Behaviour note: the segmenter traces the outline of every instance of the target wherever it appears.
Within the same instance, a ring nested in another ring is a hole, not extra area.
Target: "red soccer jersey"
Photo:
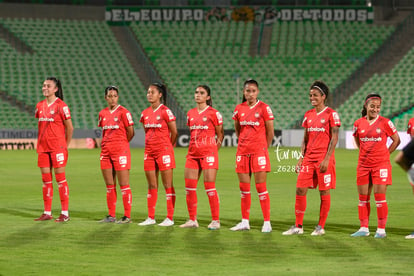
[[[38,135],[37,152],[53,152],[59,150],[66,149],[67,147],[65,135],[65,130],[64,121],[72,118],[71,117],[70,111],[67,105],[60,99],[56,98],[56,100],[48,105],[46,99],[39,102],[36,106],[35,117],[38,118]]]
[[[145,150],[148,152],[153,152],[155,153],[167,146],[172,147],[170,136],[171,134],[167,124],[172,121],[176,121],[176,118],[170,109],[164,105],[160,104],[161,105],[154,110],[150,107],[146,109],[141,113],[141,117],[140,121],[143,125],[146,134],[145,139]]]
[[[393,123],[389,119],[379,116],[374,121],[368,122],[365,116],[355,121],[353,129],[353,135],[359,139],[360,146],[358,166],[370,168],[381,166],[382,164],[390,162],[390,155],[387,146],[387,138],[397,132],[397,131]]]
[[[408,123],[407,129],[407,133],[411,136],[414,136],[414,117],[410,119]]]
[[[217,110],[209,106],[207,106],[202,112],[198,112],[197,108],[190,109],[187,115],[187,125],[189,126],[191,135],[190,140],[188,151],[188,156],[195,157],[204,157],[212,154],[217,152],[217,148],[215,136],[216,134],[215,127],[223,124],[222,116]]]
[[[258,101],[254,106],[250,106],[245,102],[238,105],[236,107],[233,114],[233,120],[240,122],[240,133],[238,138],[238,142],[237,155],[243,155],[266,152],[267,148],[267,143],[265,123],[266,121],[273,120],[274,118],[271,108],[266,104],[260,101]]]
[[[305,156],[309,161],[321,161],[325,158],[331,138],[331,128],[336,126],[337,127],[341,127],[341,122],[338,113],[329,107],[325,107],[321,112],[317,113],[315,109],[311,109],[305,113],[304,118],[302,125],[306,130],[308,135],[308,141],[306,145],[306,149]],[[334,154],[332,154],[330,159],[334,159]]]
[[[127,138],[126,128],[129,126],[133,126],[134,124],[131,113],[124,107],[119,104],[114,110],[110,111],[108,107],[100,111],[99,116],[98,127],[101,127],[103,131],[102,136],[102,142],[101,146],[102,148],[106,146],[115,147],[121,147],[129,145]]]

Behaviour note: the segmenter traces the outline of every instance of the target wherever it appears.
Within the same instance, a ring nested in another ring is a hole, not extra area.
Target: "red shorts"
[[[196,157],[187,157],[185,165],[185,168],[203,170],[210,169],[214,169],[218,170],[218,155],[217,153],[211,156],[207,156],[198,158]]]
[[[153,171],[157,169],[161,170],[159,171],[164,171],[170,169],[174,169],[175,167],[175,161],[174,152],[172,148],[171,150],[167,150],[156,154],[144,152],[144,171]]]
[[[236,155],[236,173],[252,173],[264,171],[265,172],[269,172],[271,169],[269,156],[267,151],[259,154],[241,155]]]
[[[66,148],[65,150],[53,152],[42,152],[38,153],[38,167],[43,168],[47,168],[54,167],[52,168],[66,167],[68,156],[68,152]]]
[[[128,147],[122,148],[114,148],[108,149],[102,148],[102,150],[100,156],[100,163],[101,169],[115,169],[115,171],[128,170],[130,170],[131,166],[131,156],[129,146]]]
[[[357,171],[357,185],[364,185],[372,183],[372,184],[377,185],[391,185],[392,183],[392,169],[391,164],[384,164],[384,165],[374,168],[366,168],[358,166]]]
[[[327,190],[336,188],[336,178],[335,161],[331,161],[328,166],[326,173],[321,173],[319,168],[320,162],[311,162],[304,160],[301,167],[298,175],[296,187],[299,188],[305,188],[305,187],[313,189],[319,186],[319,190]]]

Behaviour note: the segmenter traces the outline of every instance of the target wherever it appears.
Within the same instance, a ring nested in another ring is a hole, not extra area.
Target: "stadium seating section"
[[[167,23],[136,22],[130,25],[146,53],[184,112],[194,107],[193,94],[197,84],[207,84],[212,88],[213,104],[223,115],[225,129],[232,129],[231,115],[236,104],[240,102],[243,80],[254,77],[260,84],[260,98],[271,106],[275,114],[275,125],[277,129],[291,128],[310,107],[307,94],[310,84],[317,79],[325,80],[332,91],[369,57],[394,30],[393,26],[381,26],[363,23],[321,22],[276,22],[273,26],[269,55],[252,57],[249,53],[253,30],[253,23],[226,22],[184,23],[175,22]],[[139,114],[147,105],[144,87],[131,66],[107,23],[103,21],[80,21],[0,18],[0,23],[34,50],[34,54],[20,54],[4,40],[0,38],[0,89],[31,106],[43,98],[41,91],[42,82],[47,76],[54,75],[62,79],[65,99],[71,109],[75,128],[96,128],[98,111],[106,106],[103,96],[104,88],[111,83],[120,87],[120,103],[131,111],[138,127]],[[362,88],[338,108],[345,128],[350,129],[354,120],[358,117],[366,92],[377,91],[384,96],[383,115],[389,116],[412,100],[414,52],[412,50],[390,73],[372,77]],[[8,102],[1,102],[0,128],[37,128],[32,114],[22,112]],[[408,118],[414,114],[412,109],[393,119],[399,129],[404,129]],[[12,121],[5,118],[17,118]]]

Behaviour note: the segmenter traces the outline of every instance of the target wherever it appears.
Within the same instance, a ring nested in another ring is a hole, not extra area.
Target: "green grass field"
[[[291,157],[292,149],[283,149],[289,158],[279,161],[271,151],[272,172],[268,176],[268,188],[271,199],[271,215],[273,232],[268,234],[261,233],[262,219],[258,198],[253,185],[252,190],[251,231],[233,232],[228,229],[240,221],[240,200],[237,177],[234,171],[235,148],[224,148],[220,150],[220,168],[217,181],[217,188],[221,202],[221,230],[209,231],[206,227],[211,218],[207,199],[201,182],[198,191],[198,217],[200,229],[181,229],[177,226],[187,220],[183,174],[186,149],[177,148],[174,180],[177,196],[175,218],[176,226],[165,228],[157,226],[141,227],[136,224],[146,218],[146,183],[143,171],[143,149],[132,149],[133,165],[130,182],[133,195],[133,223],[128,225],[102,224],[96,222],[107,214],[106,203],[106,191],[99,168],[99,150],[71,150],[67,170],[67,177],[70,189],[70,223],[58,224],[52,221],[42,222],[33,221],[43,210],[40,172],[36,166],[37,154],[33,151],[2,151],[0,161],[0,275],[223,275],[279,275],[290,274],[321,275],[351,275],[386,274],[412,275],[414,266],[412,260],[414,241],[403,239],[414,227],[414,197],[405,175],[396,165],[393,172],[394,183],[388,190],[389,215],[386,239],[378,240],[372,236],[365,238],[350,238],[350,234],[359,228],[357,205],[358,199],[355,181],[357,151],[337,150],[337,189],[332,192],[332,204],[326,227],[326,235],[319,237],[309,236],[318,221],[319,209],[319,192],[311,190],[308,194],[308,205],[304,223],[305,234],[301,236],[282,236],[281,232],[289,228],[294,222],[294,205],[296,174],[289,172],[273,173],[297,162]],[[157,221],[161,222],[166,214],[164,189],[160,189],[156,214]],[[376,232],[376,215],[375,204],[372,199],[370,230]],[[53,211],[56,217],[60,209],[59,195],[55,184]],[[118,192],[118,216],[122,215],[122,200]]]

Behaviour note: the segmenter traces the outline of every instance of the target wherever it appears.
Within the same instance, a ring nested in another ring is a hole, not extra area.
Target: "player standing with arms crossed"
[[[35,116],[38,120],[38,140],[37,144],[38,162],[38,166],[41,171],[43,187],[44,213],[34,221],[43,221],[53,219],[51,209],[53,197],[52,167],[54,169],[56,182],[58,183],[62,211],[60,215],[54,222],[65,222],[70,220],[68,209],[69,197],[69,191],[65,173],[65,169],[68,157],[68,152],[67,148],[72,138],[73,128],[70,111],[68,107],[63,101],[63,92],[60,80],[54,77],[49,77],[43,83],[42,92],[46,99],[39,102],[36,106]]]
[[[196,192],[198,179],[203,171],[204,179],[204,185],[209,201],[212,218],[212,222],[208,225],[208,229],[215,230],[220,228],[219,213],[219,198],[217,193],[215,184],[218,167],[218,153],[224,134],[222,116],[216,109],[212,108],[211,89],[206,85],[200,85],[196,88],[195,95],[195,100],[197,107],[190,110],[187,114],[187,125],[189,126],[191,135],[190,140],[184,173],[185,177],[186,198],[189,215],[189,221],[179,226],[182,228],[196,228],[199,226],[197,220],[197,194]]]
[[[316,81],[311,85],[309,95],[310,103],[314,108],[305,113],[302,125],[305,129],[301,152],[302,156],[299,160],[295,170],[298,174],[296,189],[295,212],[296,219],[295,225],[283,233],[283,235],[299,235],[304,233],[303,228],[303,220],[307,204],[307,200],[306,195],[309,188],[313,189],[319,186],[320,198],[321,200],[319,221],[311,235],[318,236],[325,234],[325,225],[331,205],[330,189],[335,189],[336,185],[335,159],[334,152],[338,139],[339,128],[341,124],[339,116],[337,112],[325,105],[329,92],[328,86],[323,81]]]
[[[108,107],[100,111],[98,126],[102,128],[102,140],[101,147],[100,164],[107,191],[107,196],[108,216],[99,222],[111,223],[116,221],[116,205],[117,201],[116,182],[116,178],[118,178],[124,206],[124,216],[116,223],[123,224],[131,222],[131,212],[132,196],[129,183],[129,171],[131,167],[131,156],[129,143],[134,135],[133,121],[131,113],[124,107],[118,104],[119,94],[117,86],[108,86],[105,90],[105,97]]]
[[[166,88],[163,84],[158,83],[154,83],[149,86],[147,93],[147,100],[152,105],[142,112],[140,121],[143,125],[146,134],[145,143],[144,169],[148,184],[147,204],[148,206],[148,218],[138,225],[143,226],[152,225],[156,223],[155,216],[155,210],[158,194],[158,176],[160,171],[162,181],[166,192],[167,208],[167,218],[158,226],[170,226],[174,225],[173,219],[176,195],[173,185],[173,170],[175,167],[174,146],[177,139],[176,118],[170,109],[165,105],[167,93]]]
[[[241,205],[242,221],[230,229],[231,231],[250,230],[249,220],[251,203],[250,185],[252,173],[254,176],[257,190],[264,219],[264,223],[261,231],[265,233],[272,231],[270,220],[270,200],[266,185],[267,174],[270,170],[270,161],[268,152],[268,148],[271,144],[274,136],[273,115],[271,108],[266,104],[258,99],[259,91],[259,86],[256,80],[251,79],[244,82],[243,97],[243,103],[236,106],[233,115],[236,135],[238,136],[238,144],[236,156],[236,172],[238,176],[241,195]]]
[[[355,142],[359,150],[359,156],[357,170],[357,186],[359,197],[358,211],[360,223],[360,229],[351,235],[353,237],[369,236],[370,195],[373,188],[377,210],[378,226],[374,238],[386,238],[385,228],[388,215],[388,207],[386,199],[386,192],[387,186],[392,184],[392,167],[390,161],[390,154],[397,148],[400,143],[400,139],[397,131],[392,122],[388,119],[379,115],[382,100],[379,94],[372,93],[366,96],[362,112],[362,117],[355,121],[353,131]],[[393,142],[387,148],[387,138],[390,137]]]

